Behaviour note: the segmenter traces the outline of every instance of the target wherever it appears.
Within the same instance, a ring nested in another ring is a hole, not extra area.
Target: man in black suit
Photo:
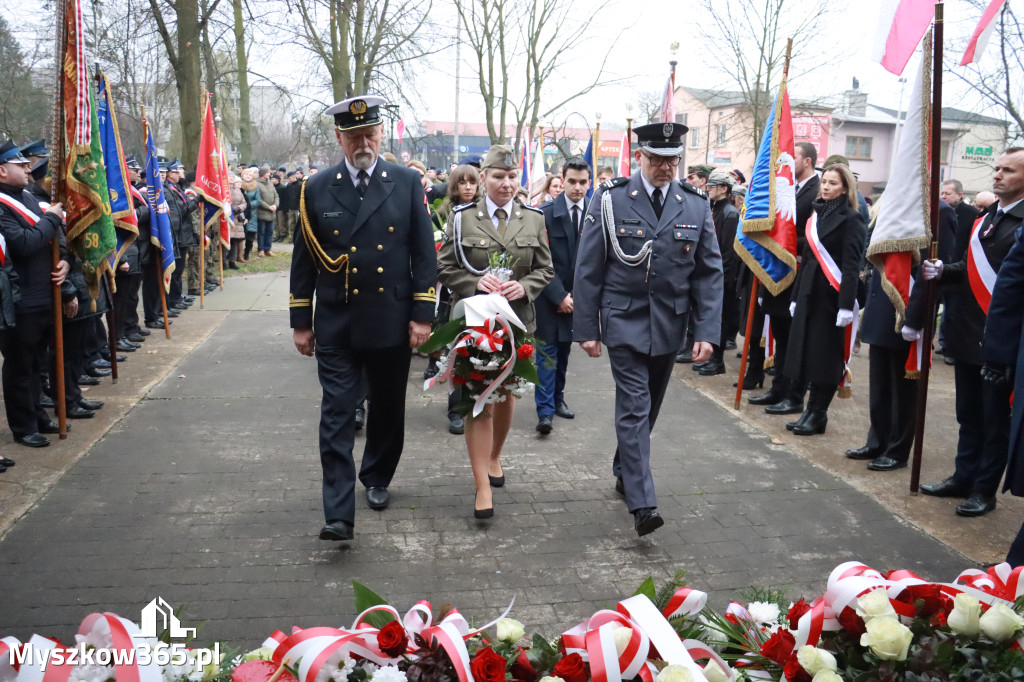
[[[795,385],[784,373],[791,323],[789,308],[792,289],[792,285],[774,297],[765,291],[761,295],[761,307],[765,315],[770,317],[771,330],[775,340],[775,372],[771,388],[767,393],[747,399],[749,403],[766,406],[765,413],[781,415],[802,413],[804,408],[804,387]],[[806,224],[813,211],[812,204],[818,193],[820,180],[815,171],[817,151],[811,142],[798,142],[795,146],[796,171],[795,175],[797,251],[798,258],[806,243],[805,232]]]
[[[567,160],[562,166],[563,194],[539,206],[544,216],[555,274],[534,304],[537,324],[536,336],[544,342],[538,355],[537,368],[540,381],[535,388],[535,400],[538,418],[537,431],[546,435],[552,431],[553,415],[572,420],[575,416],[564,400],[567,365],[572,343],[573,284],[579,235],[586,209],[586,195],[591,183],[591,171],[588,163],[579,156]]]
[[[951,230],[945,221],[940,221],[939,250],[938,258],[947,263],[957,262],[963,257],[964,253],[955,251],[958,244],[965,248],[975,221],[982,213],[964,201],[962,182],[954,179],[943,181],[940,187],[940,198],[952,207],[956,216],[956,221]],[[943,323],[939,328],[938,335],[938,345],[940,350],[945,348],[945,316],[942,317]],[[953,364],[952,358],[944,358],[945,364]],[[958,234],[967,235],[962,241],[957,239]]]
[[[383,511],[391,501],[388,488],[399,462],[404,442],[404,414],[411,350],[428,340],[435,302],[436,260],[431,225],[418,172],[378,158],[382,134],[381,97],[361,95],[335,104],[324,113],[334,116],[337,140],[344,153],[343,161],[300,184],[300,224],[297,230],[291,268],[290,318],[295,346],[302,355],[317,357],[319,378],[323,391],[319,437],[323,478],[323,500],[326,523],[318,535],[323,540],[343,541],[352,540],[355,508],[355,472],[353,450],[358,385],[363,371],[368,375],[371,409],[366,426],[366,442],[359,474],[370,508]]]

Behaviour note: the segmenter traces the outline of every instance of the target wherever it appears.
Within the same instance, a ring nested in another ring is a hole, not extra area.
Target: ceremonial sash
[[[7,194],[0,192],[0,203],[6,206],[30,225],[35,225],[41,218],[27,208],[23,203]],[[0,267],[6,266],[6,241],[0,233]]]
[[[967,255],[967,266],[969,285],[973,295],[979,306],[987,316],[997,275],[989,262],[980,241],[981,228],[987,216],[983,216],[977,219],[973,227]]]
[[[805,233],[810,247],[828,282],[837,292],[841,289],[842,274],[841,269],[820,241],[817,230],[817,212],[814,212],[808,221]],[[841,399],[851,397],[852,374],[849,363],[857,336],[859,304],[855,299],[853,306],[853,322],[845,327],[844,348],[844,368],[843,377],[840,383],[838,395]]]

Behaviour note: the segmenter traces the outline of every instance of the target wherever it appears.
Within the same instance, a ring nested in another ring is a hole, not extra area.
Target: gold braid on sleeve
[[[331,258],[322,247],[316,238],[308,217],[305,199],[305,190],[308,177],[303,179],[300,194],[300,219],[307,248],[323,268],[329,272],[336,274],[344,267],[345,273],[345,300],[348,301],[349,277],[349,256],[346,252],[335,258]]]

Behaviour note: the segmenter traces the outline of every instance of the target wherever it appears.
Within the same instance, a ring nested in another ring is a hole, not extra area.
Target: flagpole
[[[625,159],[626,157],[627,164],[630,164],[630,160],[632,157],[631,143],[632,125],[632,118],[627,117],[626,142],[627,146]],[[629,174],[627,172],[627,177]]]
[[[65,392],[63,332],[61,289],[60,285],[53,285],[53,292],[55,374],[52,384],[60,440],[67,440],[67,426]],[[51,203],[56,204],[60,202],[60,189],[61,165],[65,158],[66,140],[65,141],[63,69],[56,69],[54,124],[53,136],[55,153],[51,155]],[[66,47],[66,0],[60,0],[57,11],[56,64],[63,64]],[[51,241],[52,247],[51,256],[52,268],[55,272],[61,260],[59,237]]]
[[[592,178],[596,178],[598,169],[600,167],[599,160],[600,129],[600,122],[599,118],[596,122],[596,126],[593,141],[593,148],[592,161],[593,165]]]
[[[943,48],[943,26],[944,4],[938,1],[935,5],[935,14],[933,40],[933,87],[931,117],[931,172],[929,194],[931,233],[932,239],[929,250],[929,259],[934,262],[938,256],[939,222],[939,185],[941,157],[938,151],[941,147]],[[938,280],[925,281],[926,312],[922,337],[920,341],[923,356],[919,382],[914,442],[911,466],[910,494],[918,495],[926,415],[928,386],[930,374],[932,345],[938,301]]]
[[[199,267],[201,280],[200,293],[200,309],[203,309],[205,304],[205,282],[205,250],[207,247],[205,241],[207,237],[207,227],[205,224],[205,202],[200,198],[198,202],[198,207],[199,213],[203,227],[200,233],[200,244]]]

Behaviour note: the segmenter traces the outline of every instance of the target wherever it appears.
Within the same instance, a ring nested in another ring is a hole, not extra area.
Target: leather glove
[[[908,342],[913,342],[921,339],[922,333],[920,330],[916,330],[904,325],[901,329],[900,333],[904,340]]]
[[[944,265],[940,259],[933,262],[929,260],[922,261],[922,275],[924,280],[938,279],[942,276]]]
[[[1006,385],[1012,381],[1014,367],[987,363],[982,366],[981,371],[982,380],[998,385]]]
[[[844,327],[850,325],[854,319],[854,314],[852,310],[846,309],[840,309],[837,314],[836,321],[836,327]]]
[[[796,302],[791,302],[789,308],[789,312],[792,318],[795,314],[795,311],[797,306]]]

